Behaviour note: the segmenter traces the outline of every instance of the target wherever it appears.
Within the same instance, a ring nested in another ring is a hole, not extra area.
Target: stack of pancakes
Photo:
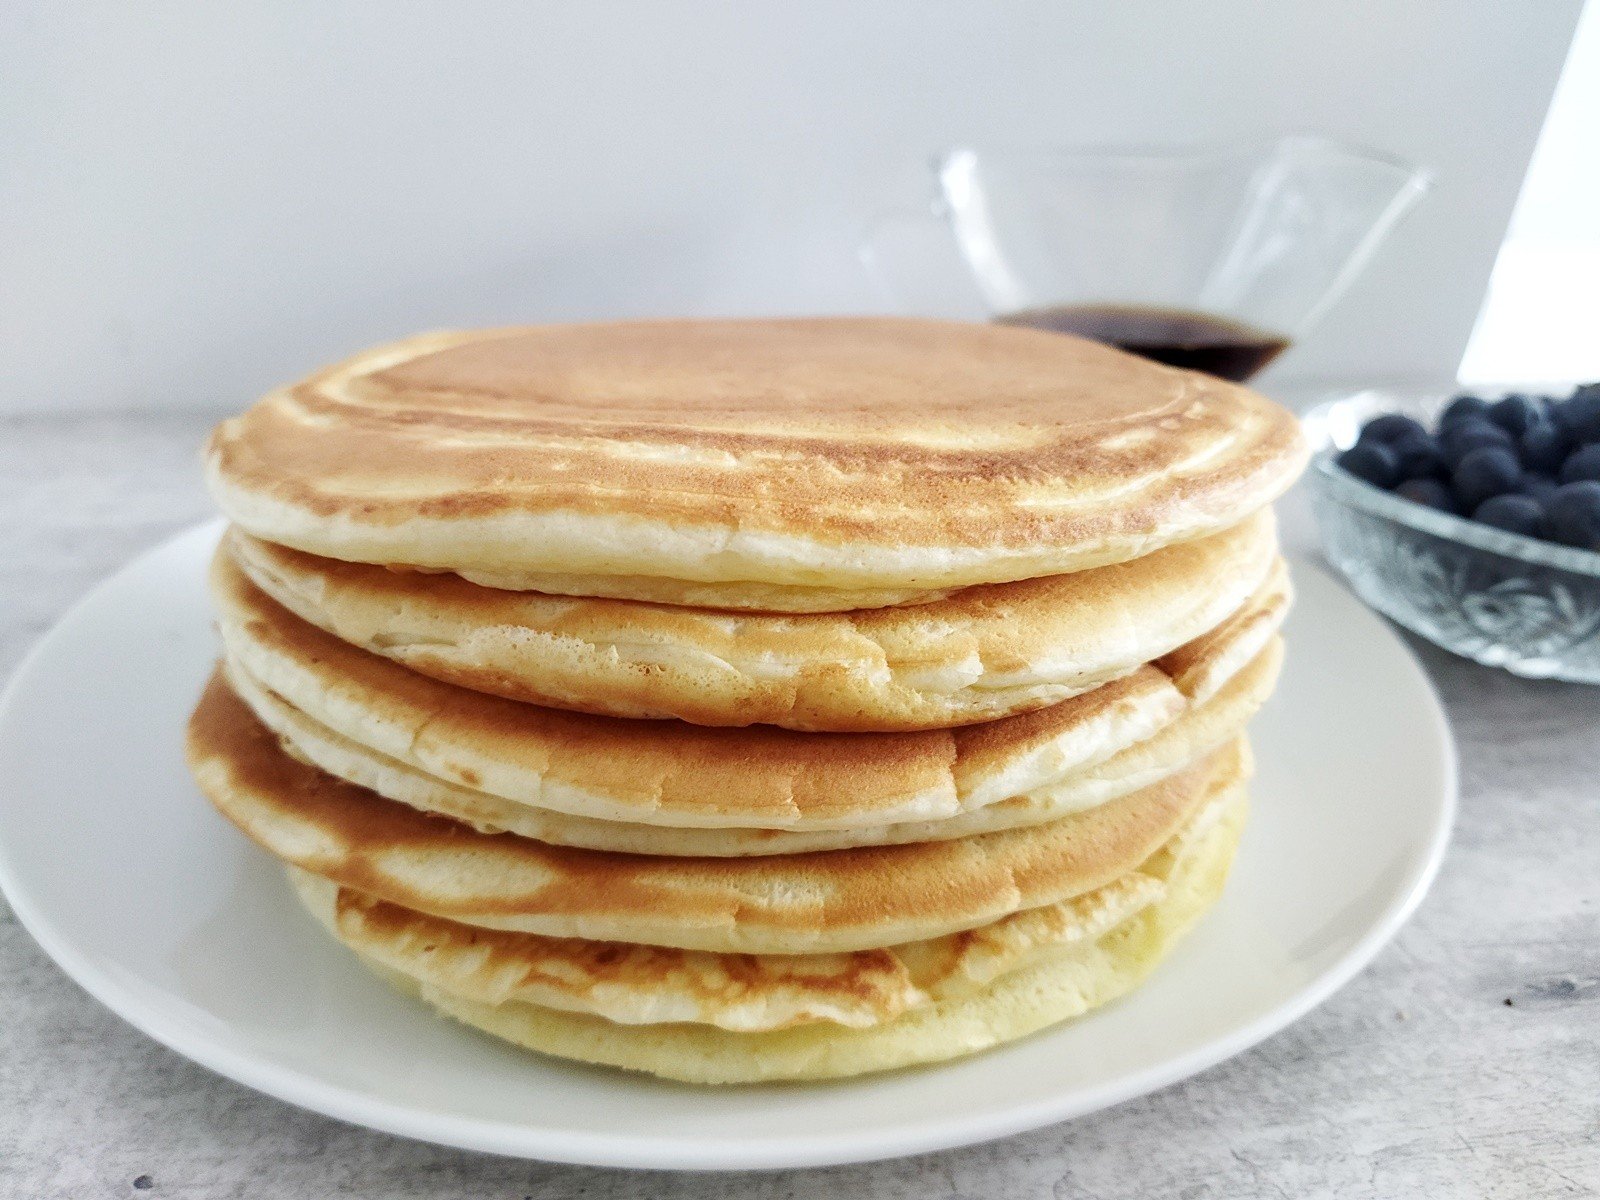
[[[1133,987],[1220,893],[1245,816],[1246,724],[1274,687],[1288,587],[1268,506],[1304,465],[1294,419],[1248,390],[1057,334],[935,321],[833,320],[615,323],[428,335],[370,352],[271,395],[213,433],[207,460],[214,493],[232,521],[211,573],[225,653],[191,721],[188,755],[201,788],[227,817],[284,863],[305,906],[368,966],[450,1017],[551,1054],[706,1083],[845,1076],[969,1054],[1080,1014]]]

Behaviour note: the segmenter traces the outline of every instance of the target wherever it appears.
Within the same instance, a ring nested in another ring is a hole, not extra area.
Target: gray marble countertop
[[[1571,1197],[1600,1195],[1600,788],[1596,784],[1600,689],[1519,680],[1412,642],[1449,709],[1461,750],[1462,806],[1454,843],[1438,883],[1413,921],[1372,966],[1322,1008],[1262,1045],[1183,1084],[1103,1113],[985,1146],[885,1163],[816,1171],[720,1176],[617,1172],[512,1161],[404,1141],[299,1111],[210,1074],[128,1028],[65,978],[0,904],[0,1196],[8,1200],[115,1197],[452,1198],[913,1198],[917,1200],[1207,1198]],[[0,675],[8,675],[21,655],[79,594],[141,550],[210,512],[199,483],[195,448],[209,420],[195,416],[0,419]]]

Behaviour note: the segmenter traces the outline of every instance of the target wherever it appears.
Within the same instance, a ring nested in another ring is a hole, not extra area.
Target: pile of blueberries
[[[1434,432],[1407,415],[1386,413],[1365,423],[1355,445],[1338,456],[1338,464],[1357,478],[1417,503],[1514,533],[1592,550],[1600,550],[1600,383],[1590,383],[1563,400],[1515,394],[1493,401],[1472,395],[1458,396],[1445,408]]]

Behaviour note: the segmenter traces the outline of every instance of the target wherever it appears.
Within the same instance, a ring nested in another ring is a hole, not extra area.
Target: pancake
[[[1040,824],[1091,808],[1149,785],[1188,766],[1237,737],[1273,690],[1282,657],[1281,642],[1275,639],[1213,695],[1189,708],[1161,730],[1093,767],[1037,791],[937,821],[906,822],[866,828],[811,831],[648,826],[578,817],[521,804],[446,782],[352,742],[312,720],[238,670],[224,667],[227,683],[292,756],[331,775],[417,809],[458,820],[485,832],[506,832],[558,845],[635,854],[725,857],[784,854],[941,840]]]
[[[302,901],[337,938],[361,955],[463,999],[495,1005],[511,1001],[595,1015],[620,1024],[697,1023],[746,1033],[823,1022],[859,1029],[880,1024],[937,999],[974,990],[1035,957],[1100,936],[1160,896],[1160,881],[1136,871],[1082,897],[1008,917],[988,927],[896,948],[813,955],[726,954],[488,930],[418,913],[362,894],[290,866],[291,878]]]
[[[1018,913],[978,929],[900,946],[827,955],[766,955],[722,954],[488,930],[418,913],[290,867],[289,875],[302,901],[340,941],[363,956],[464,999],[496,1005],[511,1001],[592,1014],[625,1025],[693,1022],[746,1033],[824,1021],[858,1029],[892,1021],[913,1008],[974,992],[1039,959],[1093,942],[1165,894],[1161,872],[1137,869],[1103,887],[1067,901]],[[1219,797],[1208,802],[1151,861],[1168,862],[1201,839],[1222,816],[1229,798]]]
[[[920,940],[987,924],[1020,910],[1053,904],[1104,886],[1149,858],[1198,809],[1214,780],[1243,775],[1242,751],[1231,747],[1138,792],[1048,824],[944,842],[756,858],[647,857],[564,848],[506,834],[485,834],[453,821],[427,815],[334,778],[290,757],[218,677],[213,679],[189,723],[188,759],[200,788],[220,811],[263,847],[286,862],[403,907],[487,928],[705,950],[784,954],[846,951]]]
[[[389,564],[383,569],[416,576],[455,575],[469,582],[490,589],[531,592],[576,598],[606,598],[693,608],[754,612],[768,614],[823,614],[925,604],[948,597],[960,588],[859,588],[732,582],[697,582],[646,576],[524,571],[511,575],[469,569],[458,572]]]
[[[884,318],[722,321],[642,321],[429,334],[367,352],[274,393],[213,432],[206,459],[211,491],[233,522],[258,538],[333,559],[454,571],[500,587],[554,590],[559,576],[638,577],[809,592],[904,594],[1037,577],[1120,562],[1233,526],[1283,492],[1303,467],[1306,453],[1295,419],[1280,407],[1233,383],[1167,367],[1071,336],[990,325]]]
[[[1291,600],[1291,591],[1286,564],[1279,558],[1265,581],[1252,595],[1251,599],[1210,630],[1155,660],[1154,665],[1170,677],[1181,692],[1190,697],[1211,695],[1225,686],[1243,664],[1259,654],[1268,643],[1275,639],[1287,615]]]
[[[493,1005],[417,979],[369,956],[362,960],[400,990],[421,998],[443,1014],[502,1039],[548,1055],[631,1070],[696,1084],[727,1084],[840,1078],[942,1061],[981,1052],[1076,1017],[1125,994],[1141,983],[1221,895],[1239,838],[1247,804],[1237,788],[1218,822],[1182,853],[1158,857],[1143,868],[1163,881],[1163,895],[1091,942],[1076,945],[1005,974],[986,988],[913,1008],[897,1019],[860,1028],[814,1023],[760,1032],[739,1032],[696,1023],[624,1025],[587,1013],[575,1013],[514,999]]]
[[[942,819],[1047,786],[1154,734],[1193,702],[1160,669],[1148,666],[1060,704],[982,725],[906,733],[803,733],[763,726],[718,730],[672,721],[638,721],[579,714],[514,702],[430,679],[326,634],[270,600],[248,581],[225,554],[213,562],[212,587],[230,668],[338,735],[431,776],[518,803],[597,820],[698,828],[843,829]]]
[[[945,599],[916,606],[808,616],[715,612],[622,600],[578,599],[479,587],[452,574],[422,575],[312,556],[232,531],[226,550],[251,581],[294,614],[345,641],[447,682],[529,703],[621,717],[672,718],[718,727],[765,723],[809,731],[901,731],[977,723],[1053,704],[1127,673],[1211,630],[1242,605],[1275,561],[1271,510],[1263,510],[1232,529],[1121,564],[1065,575],[964,589]]]

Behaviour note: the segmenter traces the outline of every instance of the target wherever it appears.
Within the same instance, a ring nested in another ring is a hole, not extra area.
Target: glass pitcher
[[[884,214],[867,229],[861,258],[902,311],[992,320],[1084,334],[1151,357],[1235,379],[1249,378],[1312,326],[1368,263],[1379,244],[1428,189],[1428,172],[1390,157],[1316,136],[1290,136],[1267,146],[1166,149],[954,149],[934,162],[938,197],[924,210]]]

